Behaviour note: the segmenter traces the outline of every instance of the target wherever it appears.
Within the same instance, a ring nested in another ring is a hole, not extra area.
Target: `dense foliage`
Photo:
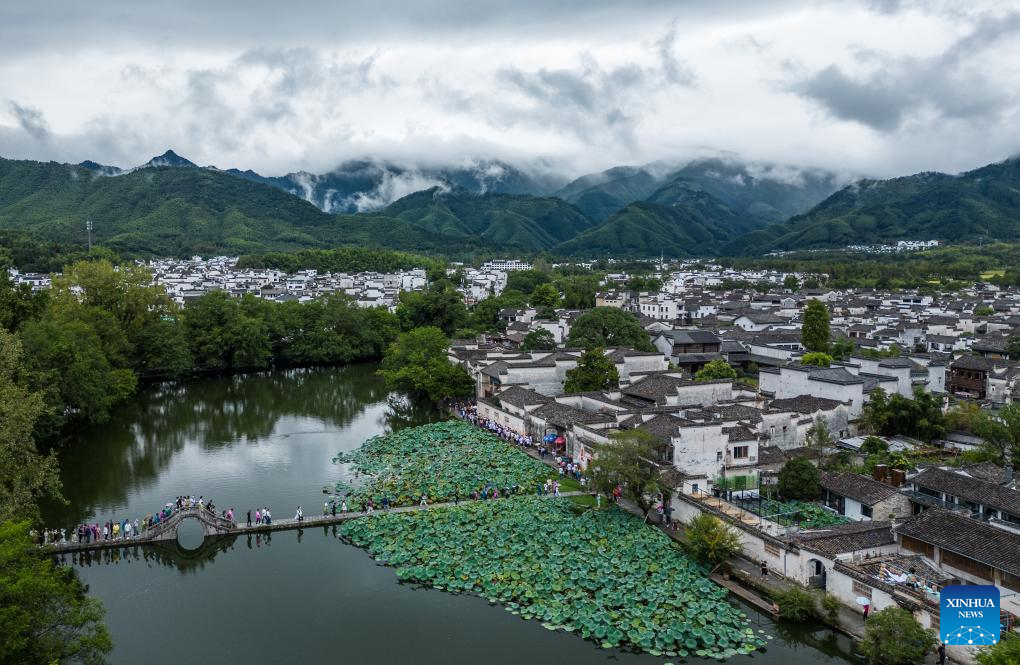
[[[860,644],[861,650],[873,665],[920,665],[925,662],[925,656],[937,643],[934,633],[921,627],[910,612],[898,607],[890,607],[870,615],[865,626],[865,634]]]
[[[778,475],[778,489],[780,496],[786,499],[812,500],[818,498],[820,494],[820,478],[818,470],[810,461],[802,457],[797,457],[785,463]]]
[[[619,387],[619,372],[614,362],[605,354],[605,350],[600,347],[592,347],[583,352],[578,361],[577,366],[565,372],[564,392],[572,393],[614,389]]]
[[[503,489],[518,486],[530,494],[545,479],[556,476],[555,471],[498,438],[465,422],[449,421],[402,430],[385,436],[372,437],[353,452],[339,454],[332,459],[334,463],[350,465],[345,479],[332,488],[337,495],[347,495],[356,506],[370,498],[378,505],[385,496],[393,506],[417,504],[424,493],[430,502],[452,501],[456,495],[465,500],[472,492],[492,488]]]
[[[772,499],[763,499],[757,512],[771,521],[784,525],[796,524],[806,529],[823,528],[829,526],[850,523],[850,519],[836,514],[815,503],[810,503],[802,501],[779,501]]]
[[[818,609],[814,596],[809,592],[797,587],[790,588],[773,592],[773,599],[779,607],[779,616],[783,619],[800,623],[809,621],[818,617]]]
[[[450,341],[438,328],[427,326],[402,333],[386,350],[379,373],[386,379],[386,384],[392,388],[426,396],[435,401],[453,397],[466,397],[473,394],[475,385],[473,380],[461,366],[450,363],[447,356]]]
[[[1014,665],[1020,662],[1020,639],[1012,634],[1008,632],[1003,639],[994,645],[980,649],[976,655],[976,659],[977,665]]]
[[[714,516],[707,513],[700,513],[685,526],[684,535],[688,550],[704,563],[715,566],[727,561],[741,552],[742,544],[739,534],[726,524]]]
[[[445,262],[432,258],[404,252],[361,247],[341,247],[327,250],[311,249],[288,252],[274,252],[244,255],[239,258],[237,267],[241,269],[257,269],[268,268],[281,270],[290,273],[306,269],[313,269],[319,272],[344,273],[371,272],[393,272],[417,268],[433,269],[445,267]]]
[[[718,358],[707,363],[695,373],[695,381],[708,381],[726,379],[737,379],[737,372],[722,358]]]
[[[396,313],[402,330],[409,331],[419,327],[428,326],[439,328],[445,335],[451,335],[469,323],[469,314],[461,295],[456,289],[453,283],[444,278],[431,283],[423,291],[403,291],[399,293]]]
[[[649,335],[642,327],[636,317],[630,313],[614,307],[597,307],[577,318],[571,328],[567,342],[569,346],[584,348],[598,347],[630,347],[640,351],[654,351],[655,347],[651,343]]]
[[[22,348],[17,338],[0,328],[0,523],[21,520],[39,521],[37,502],[44,497],[60,499],[59,471],[55,452],[43,457],[37,449],[33,436],[37,423],[47,410],[43,394],[31,387],[32,377],[28,371]]]
[[[913,437],[925,441],[943,438],[946,434],[946,420],[942,409],[941,396],[925,392],[919,388],[915,390],[914,399],[909,399],[898,393],[889,394],[879,387],[871,392],[869,402],[863,407],[862,418],[870,432],[890,436],[899,434]]]
[[[577,516],[566,500],[519,497],[505,500],[475,502],[460,507],[413,513],[392,514],[347,522],[340,533],[381,561],[396,568],[397,578],[455,592],[475,593],[505,605],[509,611],[528,619],[538,619],[550,630],[569,630],[609,648],[628,646],[656,655],[724,658],[756,650],[764,644],[746,624],[746,616],[726,601],[726,591],[710,582],[700,569],[688,561],[669,537],[619,510],[588,510]]]
[[[539,328],[529,332],[524,338],[520,347],[522,351],[551,350],[555,348],[555,339],[552,333],[546,328]]]
[[[668,498],[672,490],[661,478],[661,468],[653,462],[663,459],[663,445],[651,434],[641,429],[630,429],[611,433],[609,443],[595,445],[595,457],[590,463],[587,472],[593,487],[608,494],[616,487],[620,488],[623,497],[637,506],[645,518],[658,501]]]
[[[310,303],[277,303],[246,296],[237,300],[218,290],[207,294],[181,308],[168,298],[161,287],[150,285],[150,273],[134,265],[116,268],[106,261],[89,261],[68,266],[49,292],[32,293],[29,289],[12,287],[5,273],[0,273],[0,324],[17,335],[24,350],[26,383],[42,392],[46,407],[36,423],[35,434],[43,439],[57,435],[66,423],[92,423],[105,421],[112,408],[132,394],[140,376],[174,377],[196,370],[227,371],[285,366],[339,363],[380,357],[399,332],[397,318],[384,309],[360,308],[344,296],[328,296]]]
[[[802,345],[810,352],[827,353],[830,345],[830,335],[829,312],[825,303],[819,300],[811,299],[806,304],[801,336]]]
[[[102,622],[104,611],[98,600],[86,596],[86,589],[72,568],[56,564],[52,558],[40,555],[37,546],[31,542],[28,522],[0,521],[0,662],[28,665],[49,665],[60,662],[77,662],[93,665],[105,662],[104,655],[112,649],[111,637]]]

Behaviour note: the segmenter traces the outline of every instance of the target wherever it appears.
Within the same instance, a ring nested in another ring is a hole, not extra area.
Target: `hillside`
[[[0,159],[0,229],[22,230],[49,241],[86,243],[85,219],[94,220],[93,240],[125,255],[172,255],[246,253],[351,244],[423,251],[451,251],[474,248],[481,244],[471,239],[443,237],[404,222],[382,216],[338,216],[326,214],[305,201],[276,189],[210,169],[161,167],[144,168],[113,177],[100,176],[81,166]]]
[[[477,238],[491,245],[533,251],[549,249],[593,227],[594,223],[575,208],[559,198],[501,194],[473,194],[463,191],[447,192],[435,188],[405,196],[382,211],[383,215],[401,220],[433,233],[452,237]]]
[[[872,244],[903,239],[937,239],[949,242],[980,239],[1010,241],[1020,240],[1020,160],[1012,159],[954,176],[940,173],[924,173],[887,180],[862,180],[840,190],[805,214],[792,218],[787,222],[744,237],[725,248],[733,254],[843,246],[850,244]]]
[[[644,202],[630,204],[600,225],[553,249],[555,253],[567,256],[589,257],[600,256],[647,257],[662,254],[679,257],[694,256],[710,256],[718,253],[721,247],[746,232],[763,228],[766,222],[738,214],[705,193],[695,193],[682,205],[670,207]]]
[[[836,174],[815,169],[802,169],[767,163],[748,163],[715,158],[692,161],[679,168],[668,170],[661,164],[651,164],[644,167],[619,167],[577,178],[555,194],[573,204],[591,219],[602,222],[631,203],[642,201],[668,206],[681,205],[691,191],[705,192],[735,211],[759,219],[774,223],[785,221],[792,216],[807,211],[838,189]]]

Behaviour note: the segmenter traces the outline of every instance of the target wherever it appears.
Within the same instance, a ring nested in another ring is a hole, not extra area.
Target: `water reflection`
[[[129,510],[131,518],[141,517],[182,493],[213,495],[222,508],[248,501],[252,507],[269,501],[258,495],[231,487],[232,466],[251,465],[285,469],[290,473],[279,478],[296,486],[308,475],[307,488],[314,493],[323,485],[316,480],[329,466],[329,459],[342,447],[353,447],[369,436],[435,420],[439,416],[432,405],[389,394],[373,363],[337,368],[301,369],[212,378],[143,387],[132,401],[115,412],[109,422],[74,436],[61,451],[62,480],[70,506],[48,505],[43,508],[49,524],[70,526],[94,516],[101,520],[118,517],[109,511]],[[200,473],[180,473],[176,483],[165,475],[175,465],[203,465],[220,465]],[[146,502],[135,501],[152,489]],[[206,476],[203,487],[192,481]],[[260,482],[254,475],[248,483]],[[263,481],[273,485],[272,476]],[[162,484],[166,490],[155,492]]]

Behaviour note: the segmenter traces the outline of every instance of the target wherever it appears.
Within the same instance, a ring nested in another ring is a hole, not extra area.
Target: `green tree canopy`
[[[1008,459],[1016,460],[1020,458],[1020,404],[1015,403],[1004,406],[993,415],[980,412],[973,419],[973,429],[974,433],[984,439],[988,445],[996,454],[997,461],[1002,462]]]
[[[60,662],[80,662],[89,665],[105,662],[103,656],[112,649],[112,639],[102,622],[104,611],[99,601],[87,595],[73,568],[57,565],[51,557],[41,556],[30,540],[28,522],[0,521],[0,662],[30,665],[47,665]]]
[[[461,295],[450,281],[443,279],[430,284],[424,291],[404,291],[399,294],[396,312],[402,330],[407,331],[422,327],[437,327],[447,335],[452,335],[468,323],[469,316]]]
[[[737,378],[737,373],[724,359],[718,358],[707,363],[701,369],[696,372],[694,377],[696,381],[708,381],[724,379],[728,379],[733,380]]]
[[[1020,661],[1020,639],[1014,635],[1007,633],[1000,642],[994,645],[980,649],[976,655],[977,665],[1017,665]]]
[[[47,408],[42,395],[28,387],[31,379],[28,372],[20,343],[14,335],[0,329],[0,522],[27,519],[38,523],[39,517],[37,502],[44,497],[61,500],[59,470],[55,451],[44,457],[38,451],[32,435],[37,421],[45,412]]]
[[[449,362],[448,357],[449,340],[440,329],[433,327],[423,327],[401,334],[386,351],[379,374],[384,377],[389,388],[424,395],[436,402],[445,398],[470,396],[474,390],[474,382],[462,367]]]
[[[552,283],[545,283],[536,287],[531,294],[530,301],[531,305],[537,308],[554,308],[558,306],[560,299],[560,293]]]
[[[654,436],[640,429],[631,429],[611,433],[609,443],[597,445],[594,458],[589,465],[588,474],[595,488],[608,494],[619,484],[623,498],[631,501],[641,509],[645,519],[659,497],[668,497],[672,490],[662,481],[660,469],[653,462],[662,457],[661,450],[662,446]]]
[[[595,307],[596,301],[596,294],[599,287],[600,279],[599,275],[572,275],[556,279],[556,285],[563,294],[561,306],[570,309],[589,309]]]
[[[832,363],[833,357],[827,353],[817,352],[807,352],[801,358],[801,364],[804,365],[825,367],[829,367]]]
[[[537,328],[529,332],[525,337],[521,345],[521,350],[527,351],[540,350],[554,350],[556,346],[553,334],[547,328]]]
[[[551,275],[546,272],[535,270],[521,270],[509,272],[505,288],[519,291],[527,295],[531,295],[539,285],[546,284],[552,281]]]
[[[889,444],[878,436],[871,435],[866,437],[861,446],[861,453],[867,456],[874,455],[882,455],[888,452],[889,448]]]
[[[784,288],[791,291],[797,291],[800,287],[800,283],[795,275],[787,275],[784,279],[783,284]]]
[[[619,386],[619,373],[613,361],[605,355],[605,350],[600,347],[592,347],[583,352],[576,367],[567,371],[564,386],[564,392],[571,393],[613,389]]]
[[[820,497],[820,478],[818,469],[807,459],[802,457],[798,457],[786,462],[778,475],[778,492],[784,499],[805,500],[812,500]]]
[[[613,307],[597,307],[579,317],[571,328],[568,340],[568,345],[581,348],[600,347],[631,347],[640,351],[654,351],[655,347],[651,343],[648,333],[643,329],[636,317],[629,313]]]
[[[932,632],[921,627],[909,611],[896,607],[888,607],[869,616],[865,629],[865,635],[860,644],[861,650],[873,665],[922,665],[925,661],[925,656],[936,644],[937,640]]]
[[[829,348],[830,338],[829,310],[823,301],[812,299],[807,302],[801,336],[802,344],[808,351],[827,352]]]
[[[742,549],[740,536],[735,530],[714,516],[706,513],[700,513],[685,527],[685,540],[688,548],[695,557],[710,565],[715,566],[728,560],[738,554]]]
[[[897,393],[890,395],[880,388],[876,388],[869,394],[869,401],[863,406],[862,419],[869,431],[887,436],[904,435],[927,441],[944,438],[946,434],[946,424],[945,415],[942,410],[942,398],[938,395],[925,392],[919,388],[915,390],[914,399],[909,399]]]

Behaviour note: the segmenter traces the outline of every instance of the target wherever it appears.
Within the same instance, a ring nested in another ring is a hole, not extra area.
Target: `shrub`
[[[804,622],[819,617],[815,599],[811,593],[802,589],[793,587],[785,591],[778,591],[773,594],[773,598],[779,606],[779,616],[784,619],[797,622]]]

